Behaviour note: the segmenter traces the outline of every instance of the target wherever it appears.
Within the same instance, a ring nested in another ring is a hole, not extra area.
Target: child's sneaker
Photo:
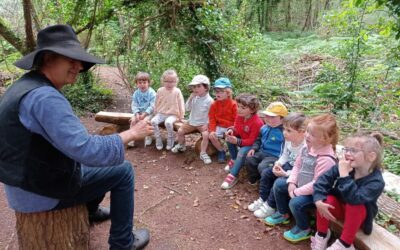
[[[260,208],[260,207],[263,203],[263,200],[260,198],[257,199],[259,200],[255,200],[252,204],[248,205],[248,210],[252,212],[253,212]]]
[[[127,145],[129,148],[136,146],[135,145],[135,141],[131,140],[133,141],[128,142]]]
[[[280,224],[286,224],[290,223],[290,219],[288,216],[287,218],[285,217],[277,211],[278,212],[273,213],[271,216],[267,217],[264,219],[264,223],[270,226],[274,226]]]
[[[145,139],[144,144],[145,148],[146,146],[150,146],[152,143],[152,137],[150,136],[146,136]]]
[[[354,246],[352,245],[349,247],[348,248],[343,245],[338,238],[331,246],[326,249],[329,250],[355,250]]]
[[[206,152],[202,152],[201,154],[200,152],[200,158],[204,163],[205,164],[211,164],[212,161],[211,160],[209,156]]]
[[[258,210],[254,211],[254,215],[258,218],[264,219],[265,218],[275,213],[275,209],[271,207],[266,203],[268,202],[264,202],[259,208]]]
[[[161,137],[157,137],[156,140],[156,146],[157,150],[162,150],[163,148],[163,143]]]
[[[217,160],[218,158],[218,163],[222,163],[221,164],[226,162],[226,154],[224,150],[220,151],[218,151]]]
[[[331,234],[330,230],[328,228],[328,231],[326,237],[324,238],[318,235],[318,231],[313,238],[312,236],[311,238],[311,249],[314,250],[326,250],[328,241],[329,241]]]
[[[234,164],[234,162],[231,158],[231,160],[229,160],[227,165],[226,165],[224,169],[226,171],[224,172],[230,173],[230,171],[232,168]]]
[[[178,143],[178,144],[175,145],[171,150],[171,152],[175,153],[182,152],[186,151],[186,146]]]
[[[170,137],[167,138],[167,143],[166,150],[171,150],[174,146],[174,138]]]
[[[232,188],[237,182],[238,180],[239,179],[231,174],[228,174],[225,179],[221,186],[222,189],[228,189]]]
[[[290,242],[295,243],[296,243],[303,240],[309,239],[311,236],[311,231],[310,229],[302,230],[296,226],[291,229],[285,232],[284,233],[284,238]]]

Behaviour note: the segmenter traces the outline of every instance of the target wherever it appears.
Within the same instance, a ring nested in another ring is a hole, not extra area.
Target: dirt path
[[[225,191],[220,189],[220,185],[226,175],[221,164],[213,163],[205,167],[191,147],[184,153],[175,155],[167,151],[157,151],[154,146],[144,148],[140,141],[135,148],[126,150],[126,159],[132,162],[135,167],[135,226],[140,227],[148,227],[151,232],[151,240],[147,250],[203,249],[309,249],[309,241],[295,245],[288,243],[282,236],[283,231],[289,229],[291,225],[281,227],[269,228],[255,218],[246,208],[248,204],[258,197],[257,187],[253,187],[245,183],[245,178],[241,177],[238,184],[231,190]],[[3,191],[0,191],[0,206],[1,212],[0,229],[0,249],[17,249],[17,245],[14,226],[15,221],[13,212],[7,207]],[[91,249],[108,249],[107,240],[110,221],[92,226],[91,235]],[[107,110],[114,111],[129,112],[130,98],[131,94],[119,85],[110,84],[118,98],[115,103]],[[109,83],[119,82],[119,78],[115,69],[108,67],[103,67],[100,71],[100,76]],[[105,124],[94,121],[92,114],[81,119],[90,132],[94,133]],[[194,135],[188,138],[188,144],[192,145],[198,136]],[[109,204],[108,195],[104,202],[104,206]]]

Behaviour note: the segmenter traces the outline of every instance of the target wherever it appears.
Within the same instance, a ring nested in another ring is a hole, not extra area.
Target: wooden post
[[[80,205],[60,210],[35,213],[22,213],[16,212],[16,226],[18,238],[19,250],[40,250],[44,249],[51,250],[65,249],[78,250],[89,250],[89,225],[87,209],[85,205]]]

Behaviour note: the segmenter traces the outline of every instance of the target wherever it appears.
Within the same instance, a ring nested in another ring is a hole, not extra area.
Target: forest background
[[[137,71],[148,71],[152,77],[154,90],[160,86],[160,77],[163,71],[169,68],[177,69],[180,79],[180,86],[186,98],[189,92],[186,86],[194,75],[202,73],[214,80],[221,76],[229,77],[233,83],[235,93],[249,92],[257,94],[265,107],[269,102],[279,100],[285,102],[292,111],[302,111],[310,115],[326,112],[333,112],[339,120],[342,140],[348,134],[360,130],[381,132],[385,137],[385,167],[393,173],[400,174],[400,69],[399,65],[400,59],[400,0],[394,0],[192,0],[74,0],[1,0],[0,8],[0,96],[4,89],[23,73],[12,65],[17,59],[33,50],[37,31],[50,24],[69,23],[77,32],[80,40],[89,51],[106,60],[108,64],[120,68],[125,86],[134,91],[133,78]],[[107,88],[90,72],[81,76],[78,84],[68,87],[63,90],[78,113],[97,112],[109,105],[113,92]],[[391,194],[395,199],[400,200],[400,194]]]

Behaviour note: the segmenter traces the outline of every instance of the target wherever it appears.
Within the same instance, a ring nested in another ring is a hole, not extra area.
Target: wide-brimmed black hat
[[[30,70],[33,66],[37,56],[44,51],[51,51],[64,56],[77,60],[81,61],[83,65],[83,70],[81,71],[86,71],[94,65],[100,63],[98,64],[106,63],[101,59],[96,57],[86,52],[84,48],[81,45],[74,31],[71,26],[67,25],[53,25],[45,28],[38,32],[37,39],[37,44],[36,49],[32,52],[26,55],[21,59],[17,61],[14,65],[18,67],[26,70]]]

